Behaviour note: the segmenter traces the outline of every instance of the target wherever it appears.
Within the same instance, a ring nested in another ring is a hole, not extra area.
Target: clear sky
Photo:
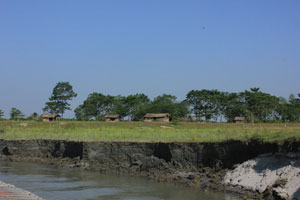
[[[223,91],[236,92],[243,91],[252,87],[260,87],[262,91],[287,98],[291,93],[300,93],[300,0],[208,0],[204,1],[196,0],[118,0],[53,0],[49,1],[33,0],[0,0],[0,109],[4,111],[7,117],[11,108],[16,107],[28,115],[34,112],[42,113],[42,108],[50,96],[53,88],[58,81],[69,81],[79,96],[71,102],[73,110],[92,92],[115,95],[125,95],[139,93],[145,93],[152,98],[163,93],[175,94],[181,101],[191,89],[217,89]],[[69,112],[64,116],[72,117],[74,112]]]

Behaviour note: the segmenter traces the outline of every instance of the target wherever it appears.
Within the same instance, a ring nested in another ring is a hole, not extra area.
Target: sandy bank
[[[241,188],[260,192],[258,193],[263,193],[266,197],[271,195],[276,199],[296,199],[300,198],[300,153],[293,153],[285,153],[265,154],[261,155],[254,159],[249,160],[239,165],[234,170],[227,172],[224,178],[224,182],[228,185],[235,186],[240,186]]]
[[[13,185],[5,183],[1,181],[0,182],[0,199],[7,200],[43,200],[42,198],[28,191],[18,188]]]

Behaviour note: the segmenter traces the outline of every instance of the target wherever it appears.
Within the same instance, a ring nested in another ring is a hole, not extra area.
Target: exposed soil
[[[165,181],[185,184],[190,186],[222,191],[241,193],[246,199],[258,199],[262,197],[261,191],[253,191],[246,188],[224,185],[223,180],[226,172],[235,168],[239,164],[263,154],[281,152],[300,152],[300,141],[294,140],[288,140],[282,143],[272,142],[263,142],[254,140],[246,142],[238,141],[231,141],[215,143],[147,143],[125,142],[82,142],[68,141],[46,140],[0,140],[0,159],[16,161],[35,161],[45,163],[49,163],[64,167],[80,168],[84,169],[111,173],[130,174],[140,176],[144,176],[161,181]]]
[[[266,196],[274,196],[278,199],[296,199],[300,198],[300,153],[290,152],[286,153],[264,154],[254,159],[249,160],[241,164],[233,170],[227,172],[224,178],[224,183],[231,185],[237,186],[254,191],[258,191]]]

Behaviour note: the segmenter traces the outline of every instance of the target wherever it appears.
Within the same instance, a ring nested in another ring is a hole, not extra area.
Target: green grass
[[[44,139],[69,140],[76,141],[121,141],[144,142],[214,142],[230,140],[241,140],[260,139],[264,141],[281,141],[285,139],[292,138],[300,139],[300,123],[288,123],[244,124],[214,123],[181,122],[176,125],[169,123],[163,123],[155,122],[151,123],[143,122],[116,122],[112,123],[106,122],[98,122],[94,121],[88,122],[66,121],[48,122],[22,121],[0,121],[0,130],[4,130],[4,133],[0,133],[0,139],[15,140]]]

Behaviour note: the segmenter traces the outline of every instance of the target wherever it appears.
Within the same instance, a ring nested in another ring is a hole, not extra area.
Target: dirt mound
[[[249,160],[241,164],[233,170],[226,173],[224,179],[224,183],[233,186],[237,186],[254,191],[258,191],[266,196],[273,196],[273,199],[296,199],[300,198],[300,153],[291,153],[286,153],[264,154],[254,159]]]

